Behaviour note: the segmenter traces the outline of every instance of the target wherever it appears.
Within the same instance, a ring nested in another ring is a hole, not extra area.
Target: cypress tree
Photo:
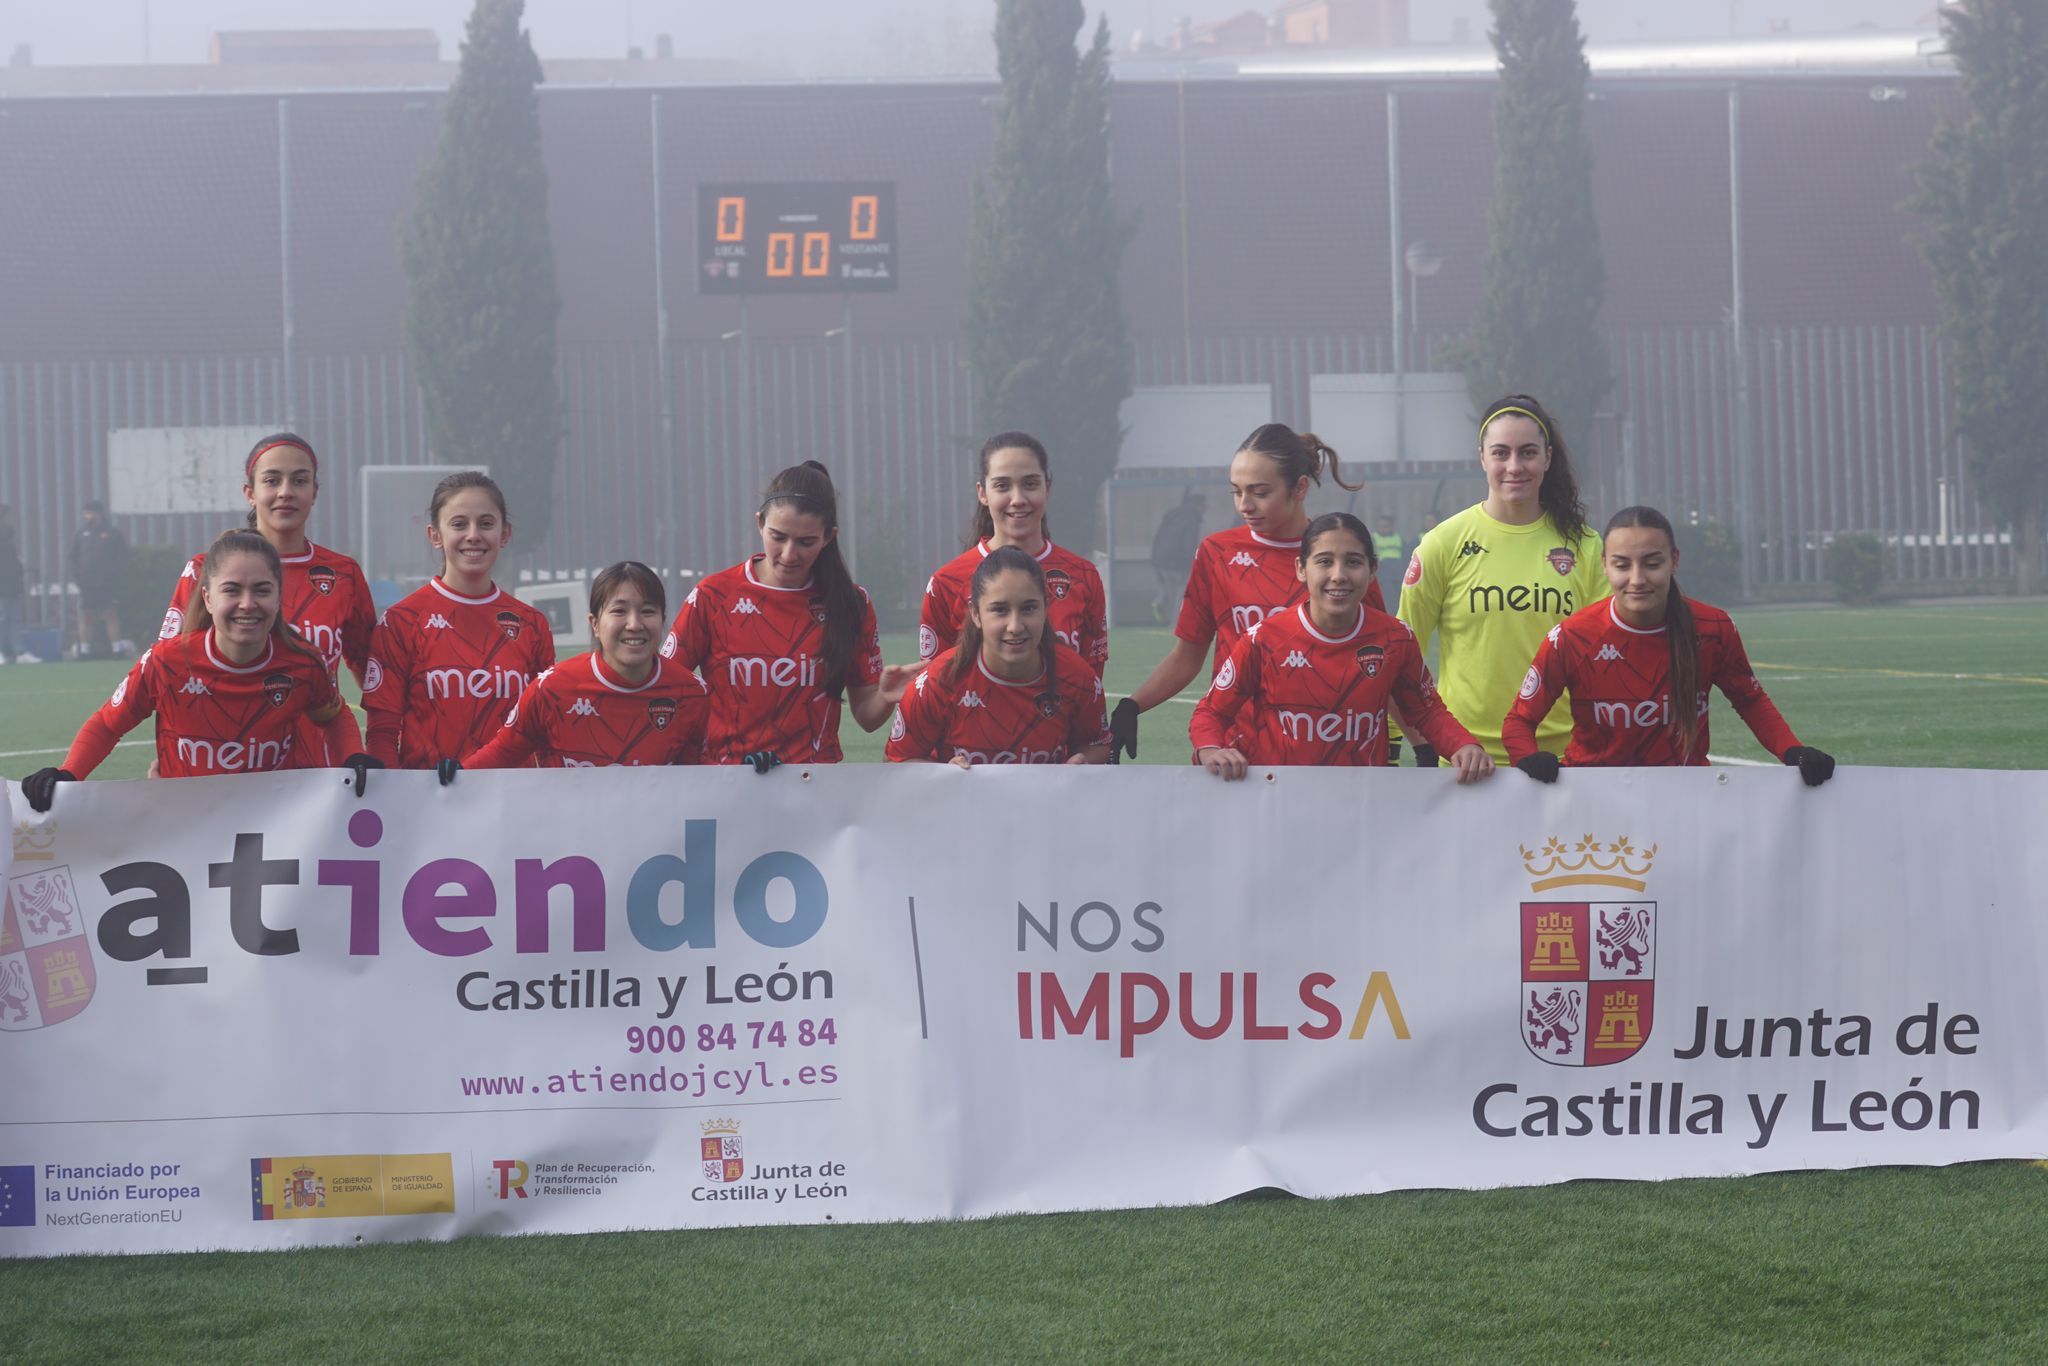
[[[1475,330],[1453,350],[1453,362],[1463,370],[1475,404],[1504,393],[1521,392],[1540,398],[1572,440],[1583,442],[1593,415],[1613,382],[1605,342],[1596,328],[1605,282],[1592,194],[1592,156],[1583,121],[1589,74],[1574,0],[1491,0],[1492,38],[1501,69],[1494,107],[1497,159],[1481,315]]]
[[[1944,8],[1948,42],[1961,74],[1965,106],[1936,132],[1933,159],[1921,168],[1921,194],[1914,205],[1930,218],[1933,233],[1922,243],[1942,302],[1956,436],[1963,440],[1975,497],[1999,524],[2012,528],[2019,592],[2041,591],[2040,551],[2048,500],[2048,456],[2038,439],[2044,387],[2048,382],[2048,149],[2048,10],[2037,0],[1972,0],[1971,5]]]
[[[1116,217],[1109,177],[1109,33],[1104,21],[1085,55],[1075,47],[1084,18],[1083,0],[998,0],[995,34],[1001,87],[992,165],[975,186],[970,229],[970,294],[966,328],[979,422],[985,433],[1015,429],[1031,432],[1047,445],[1053,461],[1049,521],[1064,543],[1083,552],[1098,545],[1097,499],[1113,469],[1121,439],[1120,404],[1130,391],[1130,361],[1117,273],[1132,227]]]
[[[561,432],[556,379],[556,324],[560,309],[547,213],[547,180],[541,152],[537,91],[542,68],[521,25],[524,0],[478,0],[469,18],[458,77],[444,105],[437,148],[422,174],[402,257],[411,288],[406,324],[407,348],[421,388],[428,445],[438,463],[487,466],[504,489],[522,544],[536,546],[546,534],[552,511],[553,479]]]

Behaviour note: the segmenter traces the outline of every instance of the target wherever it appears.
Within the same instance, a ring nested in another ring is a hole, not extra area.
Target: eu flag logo
[[[0,1227],[31,1227],[35,1224],[34,1213],[35,1194],[33,1165],[0,1166]]]

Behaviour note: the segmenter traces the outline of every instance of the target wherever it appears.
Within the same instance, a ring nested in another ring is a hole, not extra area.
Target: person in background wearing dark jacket
[[[116,607],[117,588],[128,559],[127,537],[110,521],[105,504],[96,498],[83,504],[83,522],[74,535],[71,547],[71,579],[78,587],[80,611],[79,650],[81,658],[111,657],[120,632]]]
[[[0,662],[40,662],[35,656],[22,654],[19,649],[19,629],[21,604],[25,583],[15,514],[11,506],[0,504]]]

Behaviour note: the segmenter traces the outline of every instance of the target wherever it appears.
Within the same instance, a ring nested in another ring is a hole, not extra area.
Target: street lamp
[[[1413,358],[1418,354],[1420,339],[1419,312],[1419,284],[1422,279],[1436,276],[1441,271],[1445,259],[1441,251],[1426,238],[1418,238],[1410,241],[1404,249],[1403,258],[1409,277],[1409,298],[1408,321],[1414,344],[1409,347],[1410,368],[1420,368]]]

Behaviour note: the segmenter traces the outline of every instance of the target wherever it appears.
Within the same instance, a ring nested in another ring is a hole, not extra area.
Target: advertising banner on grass
[[[2042,1156],[2048,1149],[2048,774],[1845,769],[1818,790],[1787,769],[1575,771],[1546,788],[1509,770],[1472,789],[1430,771],[1261,770],[1228,785],[1193,769],[820,768],[466,773],[444,790],[429,775],[374,773],[362,800],[337,773],[63,785],[49,816],[29,815],[16,789],[0,967],[0,1255],[245,1248],[511,1233],[930,1218],[1204,1202],[1267,1186],[1310,1196]]]

